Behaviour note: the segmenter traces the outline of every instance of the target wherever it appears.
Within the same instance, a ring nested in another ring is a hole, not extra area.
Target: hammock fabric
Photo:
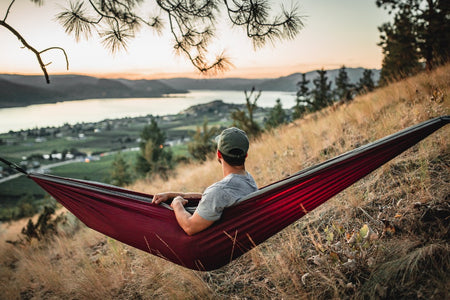
[[[173,211],[163,206],[149,203],[153,196],[109,185],[93,182],[35,173],[31,173],[27,175],[89,227],[122,242],[190,269],[207,271],[222,267],[264,241],[340,192],[449,122],[450,116],[432,119],[351,151],[307,169],[260,189],[246,197],[246,201],[225,210],[221,219],[204,231],[192,236],[187,236],[177,223]]]

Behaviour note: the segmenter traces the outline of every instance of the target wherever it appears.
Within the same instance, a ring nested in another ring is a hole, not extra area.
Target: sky
[[[232,27],[224,22],[219,24],[218,38],[212,46],[217,49],[226,53],[234,65],[230,70],[216,76],[223,77],[272,78],[289,75],[296,72],[305,72],[321,69],[336,69],[344,65],[348,67],[381,68],[382,56],[381,48],[377,44],[379,40],[378,26],[390,20],[390,16],[382,9],[376,7],[375,0],[281,0],[270,2],[276,10],[283,3],[287,8],[297,4],[305,26],[293,40],[278,41],[275,45],[269,44],[263,48],[255,50],[242,29]],[[47,68],[50,75],[61,74],[80,74],[114,78],[146,79],[180,77],[203,78],[184,56],[176,55],[173,49],[173,40],[168,30],[164,30],[160,36],[149,29],[143,28],[129,44],[127,51],[122,51],[113,55],[102,46],[99,38],[95,35],[88,40],[75,41],[73,37],[66,34],[63,28],[55,19],[55,15],[68,5],[68,1],[62,0],[44,1],[44,6],[37,6],[28,0],[15,0],[6,22],[17,30],[36,49],[41,50],[56,46],[66,49],[69,60],[68,72],[64,56],[60,50],[51,50],[42,55],[45,63],[50,63]],[[21,43],[6,28],[0,27],[0,73],[21,74],[42,74],[36,58],[32,52],[22,47]],[[4,18],[10,0],[0,0],[0,19]]]

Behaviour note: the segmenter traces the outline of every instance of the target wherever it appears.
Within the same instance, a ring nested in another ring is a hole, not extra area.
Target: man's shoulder
[[[233,174],[231,174],[229,175],[214,183],[210,185],[207,189],[214,188],[221,188],[227,185],[233,177],[231,176],[229,176]]]
[[[228,179],[228,184],[233,185],[238,185],[238,186],[242,185],[246,186],[248,185],[255,186],[256,188],[256,183],[254,179],[251,174],[247,172],[245,175],[239,174],[229,174],[231,175]]]
[[[228,181],[224,181],[225,178],[212,184],[210,186],[206,188],[203,194],[212,193],[219,193],[224,192],[226,187],[228,183]]]

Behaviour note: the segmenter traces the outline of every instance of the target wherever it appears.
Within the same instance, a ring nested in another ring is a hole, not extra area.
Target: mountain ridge
[[[36,76],[0,74],[0,108],[27,106],[35,104],[50,103],[75,100],[117,98],[145,98],[160,97],[166,94],[185,93],[188,91],[173,88],[157,80],[147,80],[143,82],[132,83],[128,80],[100,78],[82,75],[58,75],[52,76],[52,83],[48,85],[42,82],[41,76]]]
[[[51,103],[63,101],[93,99],[118,98],[146,98],[161,97],[168,94],[186,93],[190,90],[251,90],[254,86],[257,90],[272,91],[297,92],[297,82],[301,81],[302,73],[298,72],[289,75],[276,78],[254,79],[233,77],[235,78],[208,79],[210,78],[198,79],[183,77],[166,79],[140,80],[102,78],[83,75],[53,75],[51,84],[44,84],[42,76],[32,75],[0,74],[0,108],[27,106],[32,104]],[[362,76],[365,68],[346,68],[350,83],[357,83]],[[327,70],[328,81],[332,83],[332,89],[340,69]],[[317,70],[305,73],[309,83],[310,90],[314,87],[313,80],[317,75]],[[374,82],[378,82],[380,70],[372,69]]]

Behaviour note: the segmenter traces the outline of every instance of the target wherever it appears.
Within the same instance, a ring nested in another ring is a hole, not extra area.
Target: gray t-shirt
[[[241,198],[257,190],[257,186],[255,181],[248,171],[246,175],[230,174],[221,180],[208,187],[204,192],[196,210],[199,215],[203,218],[210,221],[216,221],[220,219],[224,208],[234,205],[240,202]]]

